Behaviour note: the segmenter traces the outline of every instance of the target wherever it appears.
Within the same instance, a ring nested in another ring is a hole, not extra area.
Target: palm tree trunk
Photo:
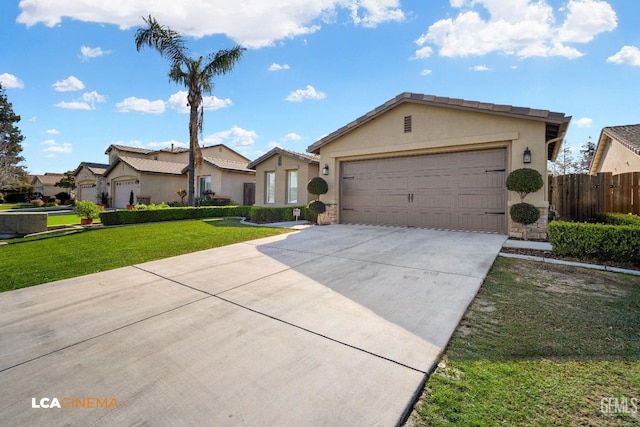
[[[190,109],[189,132],[190,142],[188,172],[188,202],[189,206],[195,206],[195,152],[198,147],[198,115],[199,103],[190,97]]]

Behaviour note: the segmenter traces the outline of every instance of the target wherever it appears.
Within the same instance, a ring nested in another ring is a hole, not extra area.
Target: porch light
[[[326,175],[325,176],[329,174],[329,168],[328,164],[325,164],[322,170],[322,175]]]
[[[523,163],[527,164],[531,163],[531,152],[527,146],[523,154]]]

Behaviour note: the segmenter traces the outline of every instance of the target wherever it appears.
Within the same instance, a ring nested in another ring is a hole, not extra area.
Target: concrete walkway
[[[0,294],[0,425],[69,425],[314,426],[394,426],[402,420],[485,277],[507,236],[486,234],[383,227],[334,225],[310,227],[296,232]],[[54,397],[64,406],[89,405],[56,409],[33,408]]]

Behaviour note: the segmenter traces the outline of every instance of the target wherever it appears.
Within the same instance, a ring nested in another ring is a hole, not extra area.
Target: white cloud
[[[62,101],[53,105],[60,108],[76,110],[90,110],[92,109],[90,105],[86,102],[77,101],[73,101],[69,102]]]
[[[591,126],[593,121],[592,118],[582,117],[584,118],[577,119],[575,122],[576,126],[579,128],[590,128]]]
[[[299,141],[303,138],[301,136],[293,132],[286,134],[282,139],[285,141]]]
[[[60,133],[59,130],[55,129],[49,129],[44,132],[47,134],[56,135]]]
[[[84,83],[74,76],[71,76],[64,80],[56,81],[52,86],[55,91],[62,92],[76,91],[84,89]]]
[[[154,149],[171,148],[172,146],[175,148],[188,148],[188,143],[174,140],[169,140],[167,141],[159,141],[149,142],[149,143],[145,145],[149,148]]]
[[[348,13],[353,24],[371,28],[385,22],[397,22],[405,19],[405,15],[400,6],[400,0],[269,0],[246,0],[240,8],[236,2],[228,1],[192,0],[188,2],[177,2],[170,0],[132,1],[104,2],[92,1],[76,2],[65,0],[25,0],[20,3],[21,12],[16,21],[30,26],[40,23],[52,27],[61,23],[64,17],[81,21],[114,24],[125,30],[142,24],[141,16],[152,15],[162,24],[182,33],[197,37],[215,34],[224,34],[247,47],[256,48],[273,45],[277,41],[320,31],[321,25],[341,21],[335,18],[338,13]]]
[[[635,66],[640,66],[640,49],[635,46],[625,46],[615,54],[607,58],[607,62],[619,64],[623,64]]]
[[[188,91],[179,91],[171,95],[167,103],[171,108],[181,113],[189,113],[190,109],[187,98],[188,98]],[[202,103],[204,110],[211,111],[231,106],[234,103],[229,99],[221,99],[214,96],[203,96]]]
[[[271,149],[278,147],[282,148],[282,144],[279,143],[275,141],[271,141],[267,144],[270,150]]]
[[[46,148],[42,149],[42,152],[49,153],[58,153],[67,154],[72,153],[73,149],[72,144],[67,142],[59,144],[53,140],[47,140],[40,144],[46,146]]]
[[[116,103],[116,107],[119,112],[138,112],[154,114],[160,114],[164,112],[165,108],[165,102],[161,100],[150,101],[150,100],[133,97],[129,97],[120,102]]]
[[[246,150],[254,145],[257,135],[255,131],[243,129],[235,125],[228,130],[217,132],[203,138],[203,143],[207,145],[224,144],[246,152]]]
[[[491,71],[489,70],[491,69],[484,65],[478,65],[468,68],[473,71],[477,71],[481,72],[486,71]]]
[[[272,63],[268,69],[270,71],[277,71],[286,70],[290,69],[290,66],[287,64],[282,64]]]
[[[429,46],[424,46],[419,49],[414,53],[416,54],[409,59],[425,59],[431,56],[433,52],[433,48]]]
[[[451,0],[451,6],[461,10],[455,18],[442,19],[434,23],[415,42],[420,48],[416,53],[416,57],[423,54],[424,47],[437,46],[439,56],[450,57],[479,56],[494,52],[522,57],[540,57],[559,56],[571,59],[579,57],[584,54],[567,43],[588,43],[601,33],[615,29],[617,25],[617,16],[609,3],[601,0],[570,0],[566,7],[558,10],[567,14],[560,25],[556,24],[553,8],[548,4],[548,0]]]
[[[290,93],[285,99],[286,100],[292,102],[301,102],[308,99],[317,100],[321,100],[326,98],[326,94],[322,92],[318,92],[313,86],[307,85],[305,89],[299,89]]]
[[[432,70],[430,69],[425,69],[420,72],[420,75],[424,76],[428,76],[432,74]]]
[[[24,84],[20,79],[13,75],[8,73],[2,73],[4,74],[0,74],[0,84],[5,88],[23,88]]]
[[[91,105],[91,109],[95,109],[95,103],[101,103],[105,102],[106,98],[105,96],[101,95],[95,91],[91,91],[93,92],[85,92],[82,97],[83,100]]]
[[[87,61],[90,59],[102,56],[111,53],[111,51],[103,51],[101,47],[92,48],[87,46],[82,45],[80,49],[81,52],[79,56],[83,61]]]

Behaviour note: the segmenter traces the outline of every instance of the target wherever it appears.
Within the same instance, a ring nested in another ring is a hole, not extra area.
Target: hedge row
[[[606,224],[617,225],[633,225],[640,226],[640,217],[636,215],[631,214],[615,213],[605,213],[597,216],[597,222]]]
[[[270,207],[248,206],[209,206],[205,207],[170,207],[159,209],[140,209],[107,211],[99,214],[103,225],[117,225],[178,220],[220,217],[246,217],[256,223],[266,223],[295,220],[293,213],[293,208],[300,208],[300,215],[297,219],[315,222],[316,215],[305,206],[291,207]]]
[[[265,223],[285,221],[291,221],[295,220],[293,213],[293,209],[300,209],[300,215],[298,219],[303,220],[307,220],[312,222],[316,222],[316,215],[309,209],[305,206],[287,207],[268,207],[252,206],[250,212],[249,217],[252,222],[259,223]]]
[[[576,223],[560,221],[549,222],[547,232],[555,254],[580,258],[586,256],[602,260],[608,260],[626,262],[640,262],[640,225],[623,225]]]
[[[104,225],[112,225],[131,224],[178,220],[236,216],[248,218],[251,206],[218,206],[216,207],[172,207],[163,209],[147,210],[119,210],[102,212],[99,217]]]

